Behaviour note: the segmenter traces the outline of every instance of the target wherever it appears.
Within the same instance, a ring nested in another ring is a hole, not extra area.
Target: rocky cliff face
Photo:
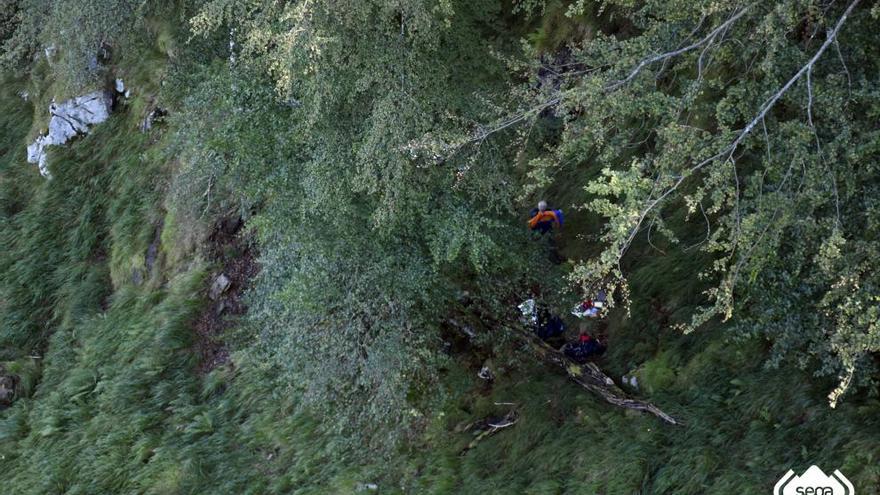
[[[51,116],[47,134],[39,136],[27,149],[27,159],[29,163],[37,164],[41,174],[45,177],[50,177],[46,147],[52,145],[61,145],[78,135],[88,133],[90,126],[103,122],[108,119],[112,108],[113,96],[109,91],[97,91],[65,101],[59,104],[52,103],[49,109]]]

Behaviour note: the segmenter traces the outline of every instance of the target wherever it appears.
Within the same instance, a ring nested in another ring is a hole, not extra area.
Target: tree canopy
[[[159,47],[159,17],[171,12],[183,19],[180,51],[165,50],[168,66],[156,88],[157,100],[175,104],[162,150],[173,176],[166,208],[194,224],[233,212],[244,217],[260,248],[262,270],[250,293],[241,355],[276,372],[278,384],[303,398],[301,406],[327,412],[333,427],[385,432],[423,412],[446,361],[440,342],[444,320],[471,297],[492,309],[483,313],[509,319],[516,298],[544,286],[548,297],[589,297],[604,287],[617,306],[630,306],[630,273],[645,257],[696,252],[710,261],[697,276],[705,287],[704,303],[681,329],[688,333],[722,320],[743,338],[759,336],[772,348],[770,366],[789,360],[820,376],[835,376],[841,385],[829,395],[833,406],[850,386],[874,382],[879,343],[877,258],[878,50],[873,31],[880,9],[857,1],[783,0],[777,2],[624,0],[557,2],[346,0],[155,2],[91,0],[3,1],[0,23],[4,68],[68,78],[68,88],[95,85],[108,73],[85,70],[103,45]],[[576,191],[574,207],[602,223],[597,232],[579,232],[568,240],[587,245],[566,265],[548,264],[546,246],[528,235],[523,219],[534,199],[562,191]],[[16,343],[39,330],[40,317],[19,318],[57,288],[48,283],[27,289],[7,284]],[[533,21],[551,9],[578,28],[552,47],[546,30],[535,35]],[[59,64],[44,61],[40,51],[63,38]],[[29,254],[36,241],[20,241],[10,232],[10,252]],[[25,267],[9,256],[1,266],[26,278]],[[555,280],[564,272],[574,296],[558,289]],[[571,182],[587,169],[599,172],[590,181]]]
[[[684,329],[691,332],[713,318],[729,319],[736,315],[736,332],[764,335],[774,348],[771,364],[791,359],[821,375],[838,375],[842,384],[829,396],[832,406],[851,383],[872,381],[878,338],[877,274],[870,266],[878,251],[874,213],[878,135],[876,90],[878,54],[869,40],[879,12],[876,7],[818,1],[788,1],[767,3],[650,1],[638,4],[611,1],[603,4],[632,22],[619,33],[601,32],[574,47],[559,71],[559,84],[530,91],[524,97],[539,107],[553,100],[553,111],[564,124],[557,143],[530,161],[532,178],[543,188],[570,168],[592,163],[602,168],[602,176],[584,186],[581,206],[606,218],[600,237],[604,247],[600,255],[580,261],[570,278],[588,292],[606,283],[617,289],[618,300],[627,300],[627,254],[636,239],[645,239],[658,255],[666,250],[701,251],[712,255],[712,265],[699,275],[708,282],[707,303]],[[689,227],[670,228],[683,210]],[[584,8],[580,2],[570,7],[573,14]]]

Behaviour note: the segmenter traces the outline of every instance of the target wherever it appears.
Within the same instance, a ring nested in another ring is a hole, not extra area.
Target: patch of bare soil
[[[215,223],[213,230],[208,240],[208,256],[219,267],[208,280],[207,290],[210,302],[196,321],[194,329],[196,336],[194,350],[199,356],[198,372],[205,375],[219,366],[233,366],[228,348],[223,340],[224,333],[234,324],[235,320],[246,313],[247,307],[243,301],[243,296],[251,281],[257,274],[260,268],[256,260],[257,254],[254,240],[243,233],[243,220],[238,216],[224,218]]]

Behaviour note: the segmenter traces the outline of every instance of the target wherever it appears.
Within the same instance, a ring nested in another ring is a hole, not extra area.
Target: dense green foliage
[[[493,116],[493,106],[479,96],[500,92],[505,81],[501,61],[492,61],[493,17],[500,7],[494,2],[460,2],[439,9],[416,2],[402,11],[382,2],[263,4],[211,1],[193,21],[198,33],[227,28],[240,48],[233,63],[216,67],[208,83],[199,89],[181,121],[206,123],[183,132],[199,133],[196,139],[184,135],[184,143],[204,143],[181,180],[185,186],[206,189],[213,180],[248,204],[261,205],[253,222],[264,248],[262,274],[252,295],[254,324],[262,336],[263,352],[300,383],[305,402],[346,412],[340,419],[363,433],[396,425],[411,413],[407,400],[433,387],[440,346],[437,329],[463,289],[497,279],[526,281],[528,249],[509,251],[508,247],[526,242],[518,223],[511,222],[516,190],[503,186],[511,173],[511,161],[498,152],[463,154],[439,165],[422,156],[418,141],[428,134],[442,135],[456,130],[462,120],[479,121]],[[275,81],[275,91],[261,83],[260,72]]]
[[[877,147],[877,6],[856,7],[838,32],[831,31],[848,5],[816,0],[783,0],[772,4],[706,1],[272,1],[143,2],[0,0],[0,37],[5,78],[0,98],[0,372],[17,375],[16,402],[0,413],[0,492],[23,493],[349,493],[373,481],[386,493],[765,493],[788,468],[842,469],[861,493],[878,493],[880,445],[875,362],[878,348],[875,202]],[[599,363],[613,377],[638,375],[641,394],[685,421],[679,428],[609,406],[544,368],[501,329],[524,294],[536,289],[559,312],[600,287],[611,287],[616,306],[605,324],[569,322],[608,335],[610,351]],[[206,337],[194,329],[216,310],[207,293],[218,267],[213,234],[218,220],[240,217],[259,252],[260,271],[245,295],[249,311],[223,336],[233,364],[205,367],[197,352]],[[50,152],[52,181],[24,163],[24,146],[45,123],[47,102],[104,85],[121,76],[132,92],[92,134]],[[550,264],[548,243],[524,229],[525,212],[541,197],[566,209],[566,225],[556,242],[567,263]],[[520,421],[461,455],[473,436],[463,425],[518,407]],[[741,131],[823,45],[827,48],[741,140]],[[474,375],[488,358],[498,379],[490,388]],[[170,113],[147,133],[139,128],[157,106]],[[457,329],[463,324],[476,333],[467,343]]]
[[[657,246],[657,255],[673,250],[710,252],[713,261],[701,274],[710,282],[707,304],[686,328],[691,331],[713,318],[737,317],[736,331],[763,336],[774,345],[773,363],[791,359],[821,375],[839,375],[843,382],[830,398],[834,404],[853,379],[869,384],[875,373],[873,355],[880,347],[877,319],[877,278],[871,262],[879,252],[873,202],[878,154],[876,79],[878,55],[871,26],[877,22],[876,12],[855,8],[838,32],[833,30],[848,6],[796,1],[755,4],[733,2],[721,9],[716,2],[658,1],[630,7],[630,2],[608,2],[630,21],[637,36],[619,37],[600,32],[577,47],[566,62],[579,70],[562,73],[558,88],[542,88],[531,97],[538,105],[552,97],[561,99],[554,111],[565,124],[550,153],[532,159],[531,174],[542,187],[552,185],[555,175],[588,164],[602,169],[602,175],[589,183],[577,203],[607,219],[602,231],[603,253],[580,262],[571,278],[587,290],[610,282],[626,293],[625,255],[636,236],[644,236]],[[668,219],[684,209],[692,226],[677,232],[667,226]]]

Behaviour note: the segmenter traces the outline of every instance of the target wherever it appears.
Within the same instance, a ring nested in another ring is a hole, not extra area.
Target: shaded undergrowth
[[[653,418],[612,408],[536,362],[511,343],[500,358],[497,381],[489,390],[475,375],[475,362],[454,358],[439,381],[447,398],[442,407],[419,418],[424,427],[391,457],[377,459],[327,431],[324,419],[296,413],[298,388],[279,379],[278,369],[250,358],[247,339],[240,336],[231,357],[237,366],[200,370],[194,328],[210,304],[206,295],[218,258],[180,249],[181,239],[200,229],[166,211],[166,184],[172,165],[162,151],[163,135],[136,131],[148,102],[137,99],[92,134],[51,154],[53,181],[45,181],[23,159],[23,147],[33,119],[33,107],[15,94],[21,83],[9,83],[0,92],[0,271],[3,277],[0,299],[0,361],[20,378],[13,407],[0,412],[0,461],[3,490],[10,493],[350,493],[363,483],[376,482],[383,493],[765,493],[789,467],[800,472],[811,464],[843,471],[862,493],[876,493],[880,484],[880,401],[866,392],[831,410],[824,399],[830,384],[789,368],[764,369],[768,342],[736,335],[719,323],[689,336],[675,330],[702,300],[700,283],[693,276],[710,260],[642,242],[633,248],[629,262],[633,299],[630,315],[616,311],[606,325],[611,348],[600,364],[615,378],[635,370],[641,382],[639,393],[685,421],[682,427],[670,427]],[[473,437],[460,426],[511,408],[519,409],[519,422],[460,455]],[[602,219],[570,211],[562,251],[571,258],[589,255],[596,246],[574,234],[594,234]],[[586,165],[567,170],[560,190],[548,192],[567,209],[597,171]],[[702,227],[671,218],[669,223],[697,240]],[[541,43],[556,46],[544,30],[535,35]],[[219,257],[223,264],[244,254],[231,252]]]

